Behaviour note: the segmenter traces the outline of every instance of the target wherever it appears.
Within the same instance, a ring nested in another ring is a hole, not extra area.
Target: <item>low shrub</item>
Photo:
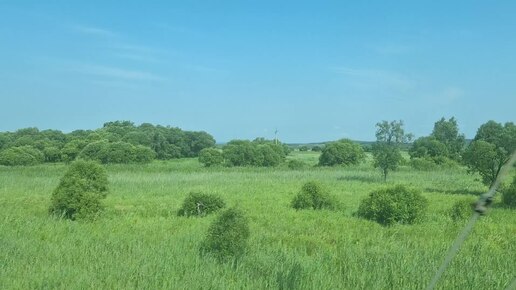
[[[178,216],[204,216],[214,212],[225,207],[225,203],[220,197],[210,194],[199,193],[192,192],[188,196],[184,201],[181,208],[178,211]]]
[[[416,157],[418,158],[414,158],[410,159],[410,166],[415,169],[418,170],[424,171],[428,171],[437,169],[438,165],[432,160],[428,158],[422,158]]]
[[[504,189],[502,193],[502,203],[506,206],[514,208],[516,208],[516,176],[515,176],[511,185]]]
[[[50,213],[57,216],[73,220],[78,219],[93,219],[102,211],[101,199],[105,198],[108,190],[108,181],[105,169],[100,165],[92,161],[75,161],[70,166],[66,173],[61,179],[59,184],[52,194],[51,203],[49,210]]]
[[[319,165],[322,166],[349,165],[356,165],[365,160],[366,155],[365,154],[362,147],[358,144],[348,139],[343,139],[338,141],[329,143],[322,149],[322,153],[319,158]]]
[[[473,214],[473,209],[474,201],[470,199],[463,199],[455,202],[449,212],[450,217],[455,221],[458,221],[463,220],[469,217]]]
[[[366,198],[361,201],[357,214],[360,217],[374,221],[375,221],[383,225],[392,225],[396,223],[405,224],[412,224],[422,220],[426,212],[428,205],[427,199],[421,195],[418,191],[410,189],[402,185],[398,185],[396,186],[377,190],[373,192]]]
[[[305,162],[298,160],[292,159],[287,162],[287,165],[289,169],[297,170],[299,169],[303,169],[307,167],[307,164]]]
[[[200,163],[207,167],[217,166],[223,164],[224,160],[223,156],[221,151],[215,148],[206,148],[201,150],[199,154],[199,158],[198,158]]]
[[[247,244],[250,233],[248,221],[243,212],[235,208],[230,208],[222,213],[209,227],[207,235],[202,243],[201,242],[200,251],[201,255],[208,254],[212,255],[217,258],[221,263],[229,260],[238,258],[244,254],[247,247]]]
[[[43,162],[45,158],[44,154],[39,150],[30,146],[22,146],[18,147],[14,147],[8,148],[0,152],[0,165],[13,166],[20,166],[35,165],[39,164]]]
[[[332,209],[336,208],[336,201],[319,183],[313,182],[308,182],[303,185],[300,192],[296,195],[291,204],[293,208],[298,209],[312,209],[316,210],[325,209]]]

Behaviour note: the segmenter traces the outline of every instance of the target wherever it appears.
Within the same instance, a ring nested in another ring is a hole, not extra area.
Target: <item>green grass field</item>
[[[374,189],[385,186],[380,173],[368,163],[355,167],[291,169],[285,168],[203,168],[195,159],[155,162],[148,165],[108,165],[110,192],[104,202],[106,210],[96,222],[75,222],[56,219],[48,215],[50,196],[67,166],[63,164],[28,167],[0,167],[0,289],[282,289],[423,289],[429,282],[464,223],[453,221],[448,213],[454,202],[466,198],[473,200],[487,188],[463,169],[428,172],[403,167],[389,176],[388,184],[406,184],[420,189],[430,202],[429,213],[422,224],[386,227],[353,216],[361,199]],[[438,289],[505,289],[516,275],[516,211],[504,208],[497,202],[489,214],[481,219],[438,285]],[[248,252],[238,263],[219,264],[214,258],[200,257],[198,247],[215,215],[204,218],[177,217],[176,212],[186,195],[192,191],[215,193],[224,198],[228,205],[240,207],[249,218],[251,233]],[[317,179],[333,193],[343,205],[339,211],[297,211],[290,208],[290,202],[304,182]],[[318,155],[310,152],[298,153],[289,156],[315,165]]]

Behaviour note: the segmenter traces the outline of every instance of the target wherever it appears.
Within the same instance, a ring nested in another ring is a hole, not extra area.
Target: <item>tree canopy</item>
[[[215,146],[215,140],[210,134],[203,132],[184,131],[175,127],[156,125],[145,123],[138,126],[129,121],[114,121],[105,123],[101,128],[94,130],[76,130],[67,134],[57,130],[40,130],[34,127],[21,129],[14,132],[0,132],[0,157],[4,156],[2,165],[29,165],[44,162],[70,162],[80,156],[106,163],[148,162],[155,158],[163,160],[177,158],[198,156],[201,150]],[[27,155],[21,153],[28,152],[28,147],[41,153],[43,158],[38,155],[35,160],[29,161]],[[96,152],[94,157],[92,152]]]

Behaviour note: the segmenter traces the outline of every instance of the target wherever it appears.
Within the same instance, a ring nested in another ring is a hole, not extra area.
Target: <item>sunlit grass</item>
[[[57,220],[47,214],[51,194],[65,170],[67,165],[45,165],[32,167],[0,168],[0,289],[54,288],[71,289],[163,289],[253,289],[276,288],[280,285],[308,289],[420,289],[426,286],[463,224],[452,220],[448,212],[456,200],[485,191],[485,187],[463,169],[430,172],[416,171],[404,166],[389,176],[388,184],[402,183],[419,188],[430,201],[428,216],[422,224],[385,227],[353,216],[361,199],[374,189],[384,186],[380,173],[368,164],[348,168],[344,167],[329,168],[311,167],[300,170],[257,168],[202,168],[194,158],[143,165],[125,165],[107,166],[111,189],[105,202],[106,210],[100,219],[92,223]],[[516,212],[495,205],[487,217],[482,218],[437,287],[444,289],[505,289],[516,273]],[[219,265],[214,259],[198,256],[198,247],[215,215],[202,218],[177,217],[176,212],[186,195],[192,191],[215,193],[224,198],[228,206],[240,207],[249,218],[251,234],[249,251],[239,263]],[[329,188],[342,204],[342,209],[335,211],[296,211],[290,207],[290,202],[304,182],[315,179]],[[317,164],[318,155],[311,152],[296,152],[292,157],[313,165]]]

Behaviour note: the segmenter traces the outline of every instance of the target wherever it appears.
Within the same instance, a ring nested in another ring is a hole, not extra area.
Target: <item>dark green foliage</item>
[[[211,194],[199,193],[192,192],[188,196],[184,201],[182,207],[178,211],[178,216],[204,216],[219,210],[225,207],[225,202],[219,197]]]
[[[59,184],[52,194],[51,203],[49,210],[50,213],[57,216],[73,220],[78,219],[95,219],[102,209],[101,200],[105,198],[108,190],[108,181],[105,169],[97,163],[92,161],[81,161],[74,161],[61,179]]]
[[[322,148],[321,147],[316,145],[317,146],[313,146],[311,149],[311,151],[316,152],[321,152],[322,150]]]
[[[51,162],[49,163],[57,162],[61,161],[61,152],[59,148],[52,146],[51,146],[43,149],[44,159],[45,157],[45,162]]]
[[[227,165],[232,166],[258,166],[261,162],[259,159],[259,155],[258,151],[257,146],[249,141],[245,140],[232,140],[225,145],[223,149],[223,154],[226,161]]]
[[[83,158],[98,160],[104,163],[125,163],[134,162],[145,163],[157,158],[162,160],[186,157],[196,157],[202,149],[212,147],[216,144],[212,136],[205,132],[191,132],[172,127],[156,126],[145,123],[139,126],[129,121],[106,122],[102,128],[95,130],[76,130],[68,134],[55,130],[46,130],[40,131],[36,128],[27,128],[18,130],[14,133],[8,132],[0,133],[0,152],[8,148],[30,146],[44,153],[44,162],[70,162],[75,160],[85,147],[92,143],[99,142],[109,143],[109,146],[104,146],[100,151],[98,144],[90,148],[83,154]],[[103,157],[98,157],[101,150]],[[136,156],[128,158],[131,154]]]
[[[215,148],[204,148],[199,154],[199,162],[205,166],[206,167],[210,167],[219,165],[223,164],[224,160],[223,156],[221,151]]]
[[[299,147],[299,151],[304,152],[309,151],[310,148],[309,147],[305,145],[306,146],[303,146]]]
[[[336,208],[336,201],[319,183],[315,182],[308,182],[303,185],[300,191],[291,202],[292,207],[298,210],[303,209],[312,209],[316,210],[325,209],[332,209]]]
[[[154,159],[155,155],[152,149],[141,145],[134,146],[132,144],[120,141],[119,142],[111,143],[105,140],[89,143],[81,152],[78,157],[78,158],[86,160],[94,160],[104,164],[116,164],[139,163],[146,163],[150,162]]]
[[[286,151],[285,147],[279,144],[275,144],[271,141],[266,142],[261,139],[259,139],[252,142],[245,140],[233,140],[224,146],[223,151],[223,156],[227,166],[258,166],[269,167],[276,166],[283,162],[286,156]]]
[[[478,172],[482,178],[484,184],[489,186],[495,181],[502,166],[503,166],[504,158],[500,156],[502,153],[497,150],[496,145],[490,143],[483,140],[478,140],[471,143],[465,151],[463,159],[471,173]]]
[[[222,213],[209,227],[207,235],[201,244],[200,249],[201,254],[210,254],[217,258],[221,262],[227,261],[241,257],[245,252],[250,234],[250,232],[247,219],[241,210],[234,208],[230,208]]]
[[[378,142],[373,145],[372,150],[373,155],[374,159],[374,163],[373,164],[375,168],[380,168],[383,174],[384,181],[386,181],[388,173],[397,169],[402,160],[403,159],[399,149],[396,145],[382,142]]]
[[[411,158],[409,163],[411,167],[417,170],[427,171],[432,170],[447,168],[459,168],[459,163],[453,160],[446,157],[440,156],[442,157],[431,158],[427,157],[421,158]]]
[[[289,160],[287,163],[288,168],[291,169],[296,170],[300,169],[304,169],[305,168],[309,165],[302,161],[293,159],[294,160]]]
[[[141,145],[135,145],[133,151],[134,149],[133,161],[137,163],[149,163],[153,160],[155,159],[156,155],[154,151],[148,147]]]
[[[88,144],[87,141],[80,139],[75,139],[71,141],[65,144],[65,145],[61,150],[61,157],[63,161],[69,162],[73,161],[77,157],[84,147]]]
[[[322,151],[319,160],[319,165],[323,166],[346,165],[354,165],[358,164],[365,159],[365,154],[361,146],[348,139],[343,139],[338,141],[327,144]]]
[[[0,165],[12,166],[16,166],[20,165],[24,166],[29,165],[34,165],[39,164],[43,162],[45,157],[42,152],[36,149],[31,146],[23,146],[19,147],[13,147],[0,151]]]
[[[510,122],[503,125],[493,121],[489,121],[479,127],[473,142],[468,146],[463,155],[463,161],[471,173],[478,172],[481,176],[484,183],[489,186],[493,184],[504,164],[509,160],[510,156],[516,149],[516,125]]]
[[[419,192],[408,188],[402,185],[398,185],[396,186],[377,190],[373,192],[366,198],[361,201],[357,214],[360,217],[374,221],[375,221],[383,225],[392,225],[397,223],[404,224],[412,224],[422,220],[427,209],[428,203],[427,199],[422,196]]]
[[[424,158],[431,159],[439,157],[444,157],[448,156],[448,150],[444,144],[432,137],[421,137],[416,139],[409,150],[409,154],[411,158]]]
[[[397,169],[398,166],[403,160],[402,156],[400,152],[400,147],[411,140],[413,136],[412,134],[406,134],[403,128],[404,123],[401,121],[383,121],[376,124],[376,135],[377,141],[373,144],[372,149],[374,160],[374,168],[380,168],[383,174],[384,181],[386,181],[388,173]]]
[[[460,160],[463,149],[464,151],[465,141],[465,136],[459,132],[457,121],[453,116],[447,121],[444,117],[437,121],[434,125],[434,127],[430,137],[431,138],[444,145],[444,150],[438,149],[442,151],[440,155],[451,159],[456,161]]]
[[[434,161],[433,159],[429,158],[421,158],[417,157],[419,158],[411,158],[410,161],[410,166],[415,169],[417,170],[426,171],[434,170],[438,168],[438,166]]]
[[[451,218],[455,221],[460,221],[470,217],[474,212],[473,210],[475,201],[471,199],[463,199],[454,203],[449,213]]]
[[[258,153],[260,156],[261,164],[259,164],[260,166],[267,167],[271,167],[278,166],[284,159],[283,155],[282,157],[283,152],[282,148],[274,145],[264,144],[262,145],[258,145]]]
[[[510,186],[503,190],[502,195],[502,203],[507,206],[509,207],[516,208],[516,176],[515,176]]]

